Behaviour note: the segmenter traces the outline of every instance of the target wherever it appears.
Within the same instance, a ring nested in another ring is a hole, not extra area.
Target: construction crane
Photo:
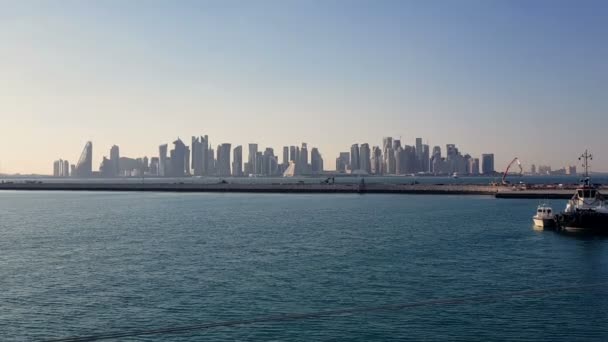
[[[516,161],[519,168],[519,175],[520,177],[523,173],[523,169],[520,161],[516,156],[508,165],[506,169],[503,174],[502,179],[502,184],[504,185],[508,185],[509,183],[510,182],[506,181],[506,178],[511,167]]]

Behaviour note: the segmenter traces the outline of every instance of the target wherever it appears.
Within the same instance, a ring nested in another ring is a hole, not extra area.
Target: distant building
[[[231,175],[230,155],[231,149],[231,143],[225,143],[218,146],[217,155],[217,175],[221,177],[227,177]]]
[[[530,171],[531,174],[535,174],[537,173],[536,166],[535,164],[531,164]]]
[[[566,174],[569,175],[576,175],[577,173],[577,167],[573,165],[571,165],[566,168]]]
[[[371,151],[368,143],[362,143],[359,149],[359,157],[360,169],[368,173],[369,174],[371,174]]]
[[[254,143],[250,143],[248,147],[249,147],[248,156],[248,162],[245,171],[246,174],[256,174],[257,164],[258,146],[259,145]]]
[[[482,154],[482,173],[485,175],[489,175],[495,173],[494,162],[494,154]]]
[[[233,154],[232,171],[232,175],[236,177],[240,177],[243,176],[243,171],[242,150],[242,146],[240,145],[233,149]]]
[[[469,166],[469,174],[474,175],[479,175],[480,170],[479,159],[480,158],[471,158],[468,160]]]
[[[191,151],[192,155],[191,160],[191,167],[195,176],[203,176],[209,174],[209,140],[207,135],[198,137],[193,136],[192,139]]]
[[[552,171],[552,170],[551,166],[543,165],[539,165],[538,168],[538,173],[542,175],[547,175],[551,173]]]
[[[290,160],[289,157],[289,148],[288,146],[284,146],[283,149],[282,163],[285,165],[288,165]]]
[[[149,170],[149,174],[153,176],[159,176],[159,158],[157,157],[153,157],[150,159]]]
[[[66,160],[58,159],[60,160],[56,160],[53,164],[53,176],[56,177],[69,177],[70,173],[70,166],[68,161]]]
[[[349,170],[350,166],[350,153],[348,152],[340,152],[339,156],[336,160],[336,171],[338,172],[345,173],[348,168]]]
[[[159,146],[159,164],[158,175],[162,177],[167,176],[169,176],[168,169],[169,168],[167,160],[167,155],[168,145],[164,144]]]
[[[311,153],[311,170],[312,174],[319,174],[323,172],[323,161],[322,157],[317,148],[312,148]]]
[[[371,172],[372,174],[381,175],[383,172],[383,162],[382,151],[379,146],[374,146],[372,150],[371,161]]]
[[[115,177],[119,176],[120,171],[119,166],[120,155],[119,148],[117,145],[113,145],[110,150],[110,164],[111,170],[109,170],[110,175],[109,176],[111,177]]]
[[[74,172],[72,173],[74,177],[84,178],[92,177],[93,174],[92,169],[92,157],[93,149],[92,142],[88,141],[86,144],[75,167]]]
[[[360,156],[359,145],[354,143],[351,147],[350,156],[350,169],[351,171],[355,171],[360,169]]]
[[[173,142],[174,146],[174,149],[170,151],[171,165],[171,172],[170,176],[175,177],[184,177],[186,174],[187,162],[189,159],[187,157],[189,149],[186,146],[179,137],[178,139]]]

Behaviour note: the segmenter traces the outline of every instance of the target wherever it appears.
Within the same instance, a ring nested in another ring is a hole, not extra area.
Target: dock
[[[572,196],[573,190],[560,188],[556,189],[538,188],[518,190],[507,187],[487,185],[440,184],[387,184],[383,183],[355,184],[270,183],[266,184],[222,183],[211,184],[187,182],[167,183],[121,183],[99,182],[48,182],[5,182],[0,184],[0,190],[27,191],[95,191],[146,192],[204,192],[227,193],[292,193],[363,194],[404,194],[437,195],[478,195],[493,196],[497,198],[544,199],[568,199]]]

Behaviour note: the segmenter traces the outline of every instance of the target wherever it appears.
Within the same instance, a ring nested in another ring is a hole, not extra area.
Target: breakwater
[[[283,184],[279,183],[261,184],[249,184],[227,183],[208,184],[180,182],[172,183],[109,183],[83,182],[75,183],[71,182],[61,183],[27,182],[6,182],[0,184],[0,190],[39,191],[138,191],[161,192],[228,192],[261,193],[363,193],[415,194],[466,195],[483,195],[494,196],[498,198],[527,198],[550,199],[566,199],[571,197],[573,191],[569,189],[547,189],[543,188],[523,190],[517,190],[507,187],[487,185],[447,184],[367,184]]]

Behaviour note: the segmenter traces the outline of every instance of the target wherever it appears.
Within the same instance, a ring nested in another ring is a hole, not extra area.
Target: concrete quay
[[[0,190],[37,191],[138,191],[161,192],[214,192],[269,193],[348,193],[371,194],[377,193],[394,194],[477,195],[486,195],[498,198],[560,199],[569,199],[573,193],[573,189],[556,189],[534,188],[526,190],[516,190],[506,187],[487,185],[473,185],[451,184],[436,185],[432,184],[367,184],[363,185],[355,184],[282,184],[278,183],[260,184],[219,183],[213,184],[191,183],[180,182],[176,183],[105,183],[91,182],[73,183],[15,182],[0,183]]]

